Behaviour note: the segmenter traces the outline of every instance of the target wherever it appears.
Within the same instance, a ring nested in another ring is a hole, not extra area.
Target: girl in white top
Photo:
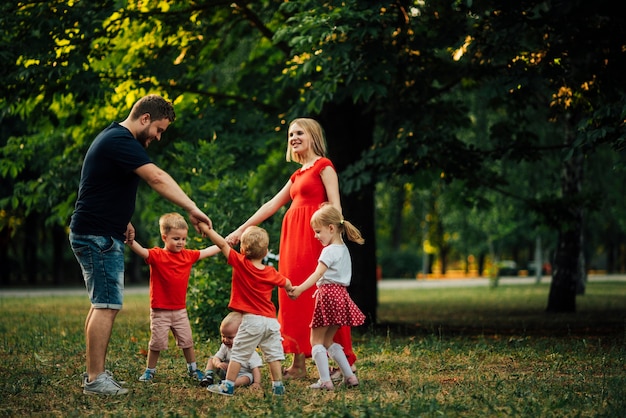
[[[313,317],[310,325],[311,331],[312,356],[316,364],[320,379],[309,388],[328,390],[334,390],[328,367],[328,357],[332,358],[338,365],[343,375],[346,386],[353,387],[358,385],[358,380],[352,371],[341,345],[333,342],[334,335],[342,325],[357,326],[364,324],[365,316],[350,297],[347,288],[350,284],[352,275],[352,267],[350,253],[343,240],[344,233],[349,240],[361,244],[365,243],[360,231],[348,221],[343,219],[340,211],[330,204],[324,204],[312,216],[310,223],[316,237],[324,247],[321,252],[316,270],[301,285],[293,287],[289,294],[294,300],[306,290],[315,284],[317,288]]]

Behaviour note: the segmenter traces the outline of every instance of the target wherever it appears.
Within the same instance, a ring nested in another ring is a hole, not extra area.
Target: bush
[[[223,255],[219,254],[215,257],[198,262],[192,271],[188,292],[188,298],[187,309],[194,332],[198,336],[198,340],[205,340],[210,337],[218,335],[221,321],[229,312],[227,307],[230,298],[231,282],[231,268],[226,262]]]

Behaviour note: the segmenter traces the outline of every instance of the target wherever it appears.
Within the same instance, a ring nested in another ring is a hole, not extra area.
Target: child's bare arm
[[[209,227],[206,223],[200,222],[198,225],[203,236],[207,236],[222,252],[227,258],[231,248],[224,238],[220,235],[213,229]]]
[[[254,389],[261,389],[261,372],[259,367],[252,368],[253,382],[250,387]]]
[[[216,245],[213,245],[208,247],[201,250],[200,249],[200,254],[199,259],[202,259],[210,257],[215,255],[221,252],[220,248]]]
[[[293,286],[290,291],[288,291],[289,296],[291,299],[295,299],[301,295],[305,291],[315,284],[320,279],[321,279],[328,268],[324,263],[318,261],[318,265],[315,271],[301,284],[297,286]]]
[[[148,258],[149,254],[148,250],[139,244],[136,240],[131,240],[130,244],[126,244],[131,248],[131,250],[144,259]]]

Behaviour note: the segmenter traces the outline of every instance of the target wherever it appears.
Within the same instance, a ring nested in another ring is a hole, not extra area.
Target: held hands
[[[301,288],[301,286],[292,286],[292,287],[288,289],[286,288],[287,293],[290,298],[294,300],[298,298],[300,296],[303,291]]]
[[[125,239],[124,243],[128,245],[128,246],[132,246],[135,236],[135,230],[134,226],[130,223],[128,223],[127,228],[124,235],[125,235]]]
[[[208,236],[209,232],[208,232],[212,227],[208,224],[204,222],[199,222],[197,226],[198,232],[201,233],[202,237],[205,238]]]
[[[232,247],[233,247],[238,244],[239,244],[242,233],[237,229],[229,234],[229,235],[225,237],[226,242]]]
[[[196,206],[188,211],[189,218],[197,233],[201,233],[199,225],[200,223],[204,223],[208,225],[209,229],[213,228],[212,227],[212,222],[210,218],[199,209]]]

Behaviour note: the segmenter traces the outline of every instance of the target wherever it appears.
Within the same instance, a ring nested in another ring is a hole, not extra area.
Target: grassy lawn
[[[504,417],[626,417],[626,283],[593,283],[589,284],[585,295],[577,299],[577,314],[548,315],[544,313],[549,287],[545,285],[503,286],[496,288],[474,288],[379,290],[379,324],[365,329],[354,329],[353,334],[361,385],[354,389],[339,388],[333,393],[314,391],[306,387],[318,377],[313,363],[309,362],[309,381],[287,381],[287,394],[282,398],[271,397],[267,367],[263,368],[265,394],[238,388],[233,398],[211,394],[185,376],[185,363],[181,352],[171,342],[170,349],[161,355],[155,383],[145,384],[136,381],[144,367],[149,334],[148,299],[143,295],[128,295],[114,327],[107,366],[119,380],[126,380],[131,393],[117,397],[92,397],[81,394],[80,376],[84,369],[84,319],[89,307],[86,295],[14,298],[0,298],[0,416],[194,416],[361,417],[372,416],[395,417]],[[202,367],[219,345],[218,331],[210,341],[196,343],[196,353]]]

